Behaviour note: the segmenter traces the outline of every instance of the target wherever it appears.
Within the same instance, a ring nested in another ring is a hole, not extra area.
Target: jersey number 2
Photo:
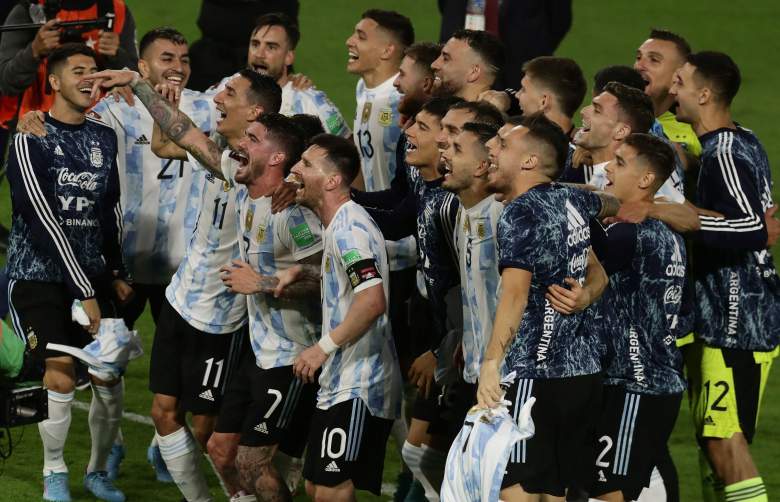
[[[169,159],[163,166],[159,173],[158,172],[157,178],[161,180],[167,180],[172,179],[176,176],[173,174],[165,174],[173,162],[175,162],[175,159]],[[179,159],[179,169],[178,178],[182,178],[184,174],[184,161]]]

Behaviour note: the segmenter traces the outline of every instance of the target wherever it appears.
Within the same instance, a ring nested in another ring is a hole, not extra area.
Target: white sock
[[[68,470],[64,460],[64,447],[71,421],[71,407],[75,392],[64,394],[48,390],[48,412],[49,418],[39,423],[38,426],[43,446],[44,457],[43,476],[54,472],[67,474]]]
[[[418,447],[406,441],[403,443],[402,452],[403,458],[405,463],[412,473],[415,479],[420,482],[424,489],[427,499],[429,494],[434,494],[438,500],[437,492],[426,477],[421,468],[421,463],[425,445]]]
[[[161,453],[169,472],[182,494],[188,502],[208,502],[212,500],[205,477],[200,467],[200,452],[197,444],[187,427],[183,427],[173,433],[165,436],[155,435]]]
[[[432,448],[424,444],[421,446],[422,454],[420,464],[420,469],[428,483],[434,491],[429,493],[426,486],[426,498],[430,501],[438,501],[440,496],[438,496],[443,480],[447,454]]]
[[[93,394],[88,419],[92,446],[90,458],[86,473],[107,470],[107,461],[121,421],[123,406],[124,389],[122,385],[118,384],[111,387],[93,384],[92,388]]]

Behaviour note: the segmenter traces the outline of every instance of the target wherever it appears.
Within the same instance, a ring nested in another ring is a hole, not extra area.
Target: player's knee
[[[191,429],[194,437],[203,450],[207,450],[207,445],[214,429],[214,417],[201,417],[197,420],[194,416]]]
[[[348,502],[354,499],[354,486],[350,480],[348,480],[334,487],[330,487],[321,485],[317,485],[314,493],[313,500],[316,502]]]
[[[212,434],[207,443],[207,451],[215,466],[220,472],[234,468],[235,468],[235,456],[234,451],[226,441],[217,434]]]
[[[316,496],[316,485],[310,481],[306,480],[305,483],[305,490],[307,495],[311,500],[315,500]]]

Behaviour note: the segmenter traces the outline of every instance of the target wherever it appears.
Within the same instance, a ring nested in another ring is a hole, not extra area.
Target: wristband
[[[332,354],[334,352],[340,348],[333,340],[329,332],[321,338],[318,342],[319,347],[328,355]]]

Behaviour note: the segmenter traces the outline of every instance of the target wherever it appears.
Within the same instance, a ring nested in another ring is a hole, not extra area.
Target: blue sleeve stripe
[[[58,224],[50,208],[47,203],[36,178],[30,161],[26,135],[16,135],[15,145],[20,163],[22,177],[27,194],[41,222],[50,235],[74,284],[78,287],[85,299],[95,295],[89,280],[75,258],[73,251],[64,233]]]

